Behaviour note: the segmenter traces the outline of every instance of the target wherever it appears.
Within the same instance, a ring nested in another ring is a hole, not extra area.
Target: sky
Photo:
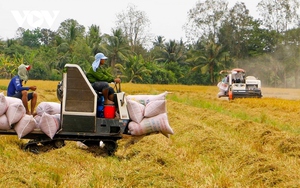
[[[182,28],[185,23],[187,23],[187,12],[194,7],[199,0],[108,0],[53,0],[49,1],[31,0],[8,0],[10,1],[0,0],[0,21],[1,25],[0,30],[0,39],[10,39],[15,37],[18,27],[21,27],[32,30],[38,27],[41,28],[46,28],[55,31],[59,28],[60,23],[68,19],[72,19],[77,20],[78,23],[85,26],[87,31],[92,24],[100,26],[101,34],[111,34],[112,27],[115,29],[116,15],[127,10],[127,7],[131,4],[136,6],[136,10],[145,12],[151,24],[148,31],[155,36],[164,36],[165,39],[179,40],[181,39],[185,40],[185,33]],[[246,6],[250,11],[250,15],[257,19],[256,6],[260,0],[239,0],[240,2],[244,2]],[[238,0],[226,0],[229,4],[230,9]],[[204,3],[204,0],[199,1]]]

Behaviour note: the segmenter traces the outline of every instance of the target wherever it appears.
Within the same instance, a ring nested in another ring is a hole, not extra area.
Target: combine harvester
[[[125,93],[120,91],[120,84],[118,89],[116,84],[117,116],[115,115],[116,109],[111,107],[106,111],[106,106],[104,106],[103,114],[99,114],[99,99],[101,99],[101,93],[96,93],[87,79],[82,69],[77,64],[66,64],[63,79],[58,85],[57,90],[57,96],[60,101],[57,121],[49,124],[48,120],[53,120],[50,118],[45,121],[47,125],[45,132],[41,127],[39,129],[29,126],[31,122],[25,123],[19,123],[25,118],[29,118],[33,119],[34,117],[30,115],[23,115],[19,122],[7,123],[6,128],[0,128],[0,135],[18,135],[19,139],[29,139],[29,142],[22,148],[35,153],[39,153],[39,146],[51,146],[55,148],[60,148],[64,146],[66,141],[78,141],[89,147],[97,147],[101,150],[104,148],[109,155],[113,155],[118,146],[117,141],[125,136],[143,136],[157,133],[161,133],[167,136],[174,133],[168,123],[166,112],[164,107],[162,114],[152,114],[153,116],[145,118],[144,114],[140,114],[140,121],[136,123],[132,120],[139,111],[135,111],[128,106],[128,102],[135,102],[144,108],[146,104],[142,105],[135,101],[129,100],[129,96],[125,97]],[[139,97],[146,97],[149,102],[149,97],[162,99],[165,100],[166,92],[160,95],[142,95]],[[52,131],[52,135],[47,134],[48,129],[53,128],[53,124],[56,131]],[[2,103],[1,105],[10,110],[10,105],[6,105]],[[7,115],[8,111],[0,117],[4,118],[11,115]],[[42,118],[51,116],[44,112]],[[139,96],[132,95],[135,98]],[[167,126],[168,130],[164,131]],[[165,124],[160,124],[161,121]],[[100,147],[102,142],[102,147]]]
[[[262,97],[261,86],[261,81],[256,78],[257,77],[251,76],[245,76],[245,72],[244,70],[239,68],[234,68],[236,69],[228,70],[223,70],[219,73],[225,76],[224,77],[224,78],[219,82],[217,86],[219,89],[218,97],[228,97],[230,101],[231,100],[235,98],[260,98]]]

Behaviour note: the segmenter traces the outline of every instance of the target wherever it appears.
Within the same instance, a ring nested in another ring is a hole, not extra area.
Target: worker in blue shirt
[[[15,97],[21,99],[24,106],[26,110],[26,114],[31,115],[35,115],[35,114],[34,110],[37,102],[37,93],[35,92],[37,88],[36,87],[36,86],[23,87],[23,81],[26,83],[28,80],[28,75],[29,77],[28,71],[30,70],[30,66],[28,65],[21,64],[18,68],[18,75],[14,76],[11,80],[8,86],[7,92],[7,96],[11,97]],[[31,101],[31,111],[29,111],[28,102],[29,101]],[[29,92],[30,89],[32,92]]]

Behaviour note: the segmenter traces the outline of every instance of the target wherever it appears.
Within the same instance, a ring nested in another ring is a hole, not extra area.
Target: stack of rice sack
[[[28,115],[26,114],[26,110],[22,103],[21,99],[11,97],[7,97],[2,93],[0,93],[0,129],[3,130],[8,130],[13,128],[16,132],[19,138],[21,138],[29,133],[34,130],[35,126],[36,126],[36,122],[32,115]]]
[[[145,135],[151,133],[159,132],[169,138],[169,134],[175,134],[169,124],[166,107],[166,99],[167,91],[158,95],[130,95],[126,96],[127,107],[131,121],[128,126],[131,135]]]
[[[20,139],[31,132],[35,129],[38,128],[46,134],[52,139],[59,127],[59,118],[60,110],[60,104],[56,103],[48,102],[44,102],[40,103],[37,107],[37,111],[38,115],[34,117],[31,115],[27,115],[25,107],[23,105],[21,100],[17,98],[5,96],[3,93],[0,93],[0,130],[7,130],[14,129]],[[48,114],[48,111],[55,114],[54,116]],[[54,125],[56,129],[54,134],[54,130]]]

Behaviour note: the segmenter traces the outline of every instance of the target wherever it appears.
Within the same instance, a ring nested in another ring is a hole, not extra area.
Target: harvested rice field
[[[125,187],[219,187],[281,187],[300,187],[300,111],[300,89],[262,88],[263,98],[234,99],[230,101],[226,98],[217,98],[218,88],[214,86],[153,85],[122,84],[122,91],[129,95],[142,94],[159,94],[168,90],[167,101],[168,120],[175,134],[168,138],[161,134],[157,134],[146,136],[141,139],[137,138],[133,142],[131,138],[125,137],[118,142],[119,147],[114,156],[96,155],[92,152],[80,148],[73,142],[67,142],[64,148],[42,151],[37,155],[20,149],[26,140],[20,140],[15,136],[0,135],[0,158],[1,162],[0,177],[0,187]],[[39,95],[38,102],[47,101],[56,101],[56,86],[58,82],[52,81],[28,81],[30,85],[37,85],[37,91]],[[6,92],[7,80],[0,80],[0,91]]]

